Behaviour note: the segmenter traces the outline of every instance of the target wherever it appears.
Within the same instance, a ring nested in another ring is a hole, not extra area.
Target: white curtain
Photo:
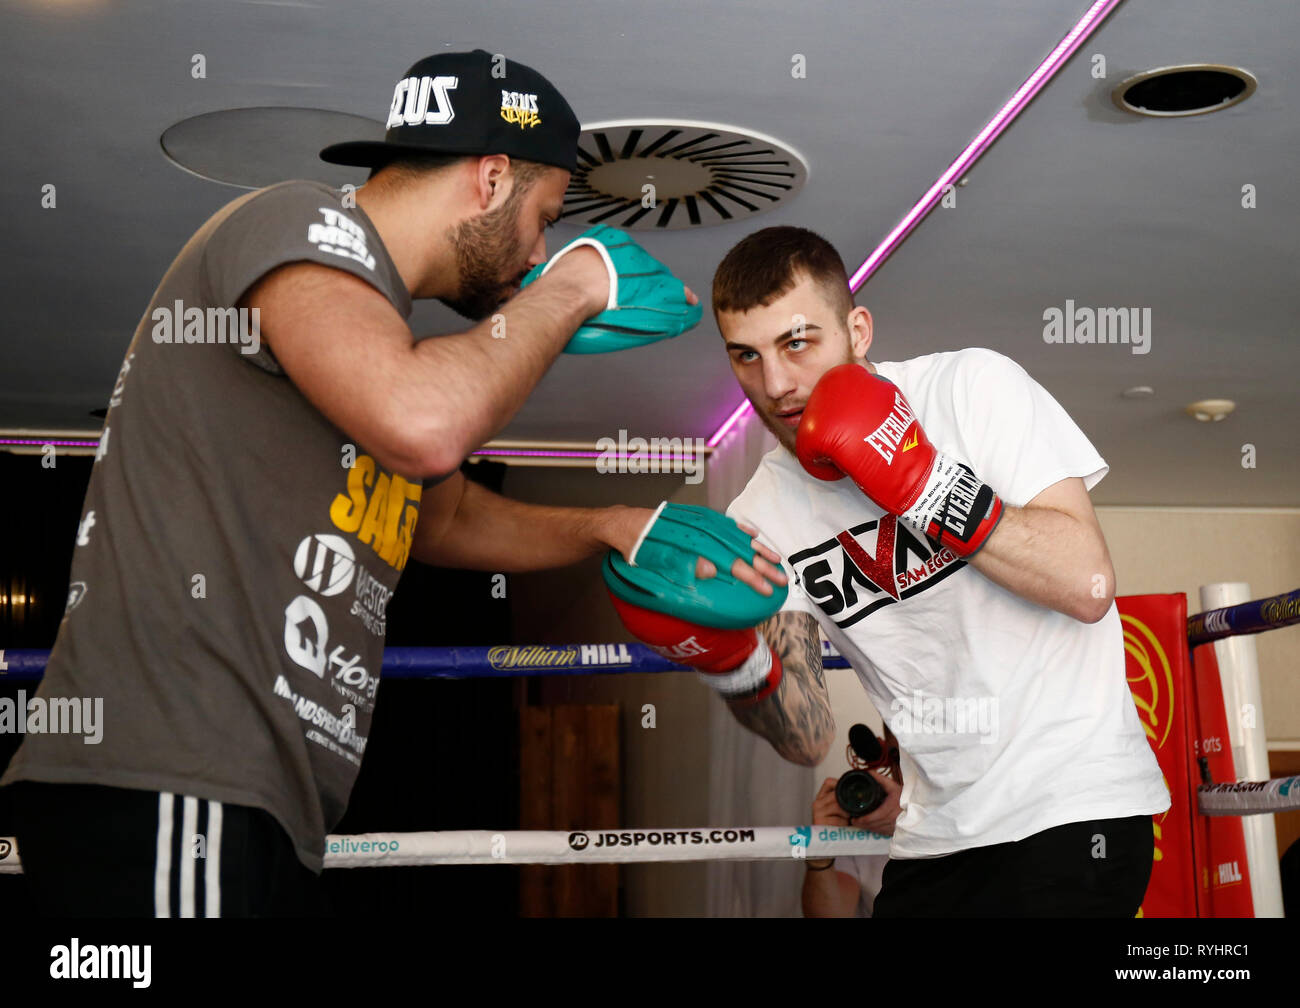
[[[803,824],[809,821],[816,771],[784,761],[765,740],[741,727],[722,702],[710,705],[709,731],[710,745],[708,803],[710,826],[770,826]],[[712,917],[801,917],[800,894],[803,876],[802,862],[791,857],[790,862],[722,861],[709,863],[707,874],[707,914]],[[736,424],[711,455],[706,482],[709,506],[722,512],[745,486],[763,455],[777,444],[751,410]]]

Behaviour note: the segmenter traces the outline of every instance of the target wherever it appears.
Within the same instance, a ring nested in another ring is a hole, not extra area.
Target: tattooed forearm
[[[784,759],[803,765],[814,766],[823,759],[834,735],[835,727],[823,674],[820,639],[815,619],[807,613],[790,612],[777,614],[759,627],[773,652],[779,656],[785,672],[775,694],[751,706],[728,704],[733,714],[743,726],[767,739]]]

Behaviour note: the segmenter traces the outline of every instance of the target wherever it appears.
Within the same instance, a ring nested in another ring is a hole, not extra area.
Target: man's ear
[[[869,311],[863,307],[857,306],[848,315],[847,322],[854,358],[866,359],[873,338],[873,321]]]
[[[499,195],[503,200],[506,195],[504,180],[509,168],[509,157],[498,154],[483,156],[477,160],[475,175],[476,196],[482,208],[487,209]]]

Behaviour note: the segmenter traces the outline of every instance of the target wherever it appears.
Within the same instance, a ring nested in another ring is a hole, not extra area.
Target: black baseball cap
[[[564,97],[539,73],[526,65],[477,49],[471,52],[435,54],[414,64],[395,87],[384,140],[335,143],[321,150],[320,157],[329,163],[378,168],[402,154],[463,154],[467,156],[501,154],[575,171],[579,122]]]

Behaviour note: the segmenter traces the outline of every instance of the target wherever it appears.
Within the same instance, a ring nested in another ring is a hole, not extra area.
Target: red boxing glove
[[[796,453],[803,468],[818,479],[834,481],[847,474],[869,499],[926,537],[962,557],[972,557],[991,535],[1002,515],[1003,504],[992,488],[980,481],[968,467],[939,453],[927,438],[902,392],[891,382],[856,364],[833,367],[820,379],[806,403],[796,437]]]
[[[719,691],[727,702],[746,704],[756,703],[775,692],[783,675],[779,657],[772,651],[756,628],[732,630],[703,627],[623,601],[610,593],[611,600],[627,630],[667,659],[696,668],[704,681]]]

